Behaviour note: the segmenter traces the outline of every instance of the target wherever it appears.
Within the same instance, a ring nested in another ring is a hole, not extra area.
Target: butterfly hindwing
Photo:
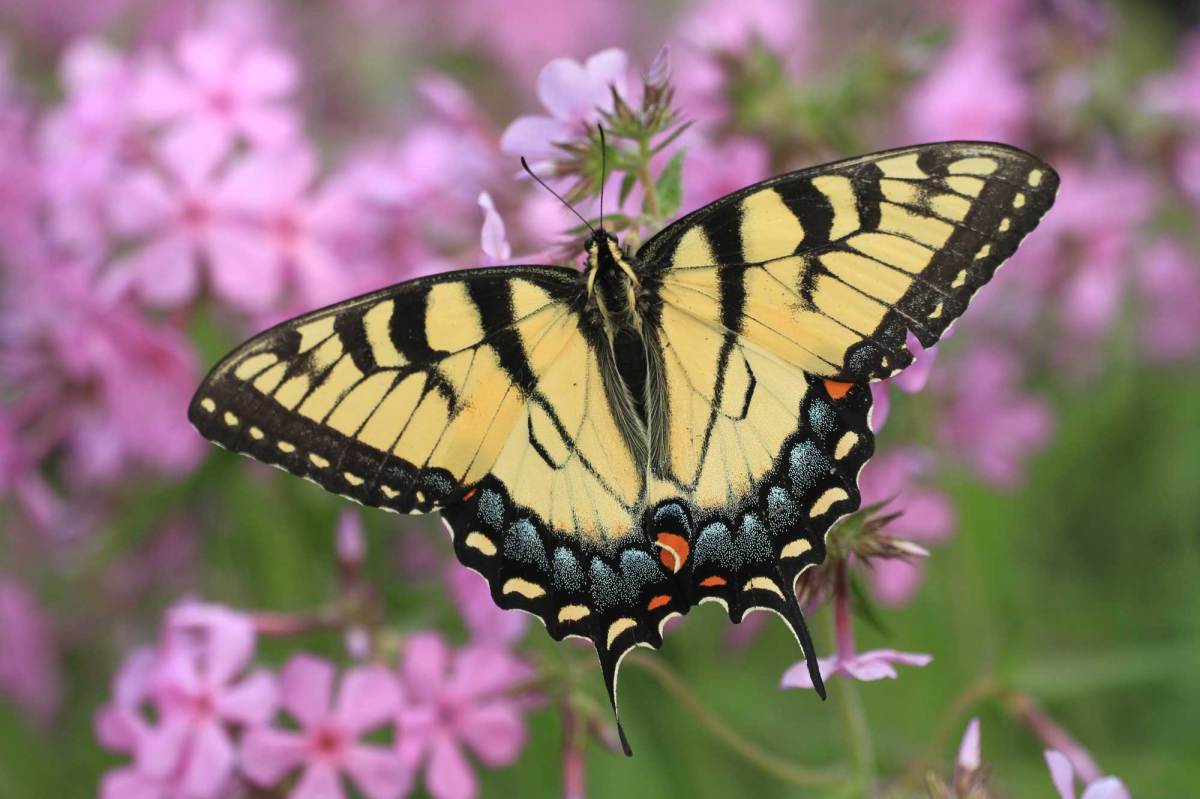
[[[991,143],[947,142],[894,150],[783,175],[734,193],[686,216],[649,240],[638,255],[662,280],[664,300],[686,307],[705,301],[720,306],[707,317],[712,326],[736,331],[747,344],[775,354],[812,374],[848,382],[886,378],[912,361],[904,342],[909,331],[926,347],[935,343],[1051,206],[1059,177],[1047,164],[1021,150]]]

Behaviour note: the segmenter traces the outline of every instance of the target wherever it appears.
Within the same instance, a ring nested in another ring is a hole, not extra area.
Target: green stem
[[[778,779],[798,785],[809,786],[836,786],[844,782],[844,776],[838,772],[814,769],[797,765],[763,749],[729,727],[712,711],[701,703],[668,667],[658,660],[636,652],[629,655],[626,662],[650,674],[713,736],[742,757]]]
[[[649,170],[650,154],[648,139],[643,135],[639,140],[638,177],[643,186],[645,210],[657,225],[661,222],[660,216],[661,211],[657,196],[655,184]]]
[[[866,797],[875,775],[875,754],[864,707],[858,685],[854,679],[849,678],[840,681],[832,693],[837,706],[850,756],[854,779],[857,786]],[[843,561],[839,564],[834,599],[834,612],[830,614],[832,639],[836,642],[839,656],[851,656],[849,652],[843,652],[845,641],[852,640],[849,628],[849,587],[847,562]],[[846,629],[839,629],[843,624]]]

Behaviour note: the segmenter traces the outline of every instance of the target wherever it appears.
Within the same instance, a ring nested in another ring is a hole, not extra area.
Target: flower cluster
[[[111,698],[96,716],[96,736],[107,749],[130,756],[130,762],[107,773],[101,783],[101,797],[183,797],[187,799],[219,799],[236,796],[247,786],[281,790],[294,799],[329,799],[346,796],[347,784],[371,799],[393,799],[407,795],[420,780],[436,799],[464,799],[478,794],[477,783],[466,750],[493,769],[514,762],[524,745],[531,667],[509,650],[510,639],[492,629],[453,650],[438,632],[414,632],[403,639],[397,663],[364,651],[368,659],[342,669],[321,656],[295,652],[278,672],[254,662],[260,636],[301,634],[310,623],[298,617],[251,614],[218,605],[185,601],[168,610],[157,642],[127,655],[113,682]],[[338,525],[337,550],[349,586],[364,554],[361,528],[355,516],[347,514]],[[481,622],[480,599],[472,587],[460,589],[470,624]]]

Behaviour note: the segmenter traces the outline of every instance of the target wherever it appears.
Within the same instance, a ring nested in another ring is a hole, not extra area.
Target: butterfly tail
[[[623,752],[627,756],[632,756],[632,751],[619,717],[617,691],[617,685],[621,660],[628,650],[617,652],[597,647],[597,651],[603,673],[606,689],[613,711],[616,726]]]
[[[814,688],[821,699],[825,700],[827,696],[813,642],[794,590],[786,590],[783,608],[783,615],[800,644],[811,680]]]

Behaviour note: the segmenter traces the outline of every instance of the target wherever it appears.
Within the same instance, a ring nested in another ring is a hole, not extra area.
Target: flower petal
[[[139,770],[149,775],[165,779],[175,773],[183,757],[190,731],[190,724],[185,717],[179,714],[166,715],[157,727],[150,731],[142,739],[135,754],[135,762]]]
[[[99,793],[101,799],[162,799],[164,792],[161,782],[139,771],[133,767],[123,767],[106,772],[102,778]]]
[[[483,697],[507,690],[531,675],[530,668],[501,645],[491,644],[476,644],[462,648],[456,656],[450,685],[455,693],[464,696]]]
[[[973,772],[979,769],[981,762],[980,727],[979,718],[972,718],[965,731],[957,756],[957,765],[968,772]]]
[[[298,767],[304,762],[307,752],[307,743],[303,736],[293,732],[266,727],[259,727],[248,730],[243,737],[240,750],[241,770],[246,777],[259,786],[268,788],[276,785],[290,772]]]
[[[335,673],[334,667],[323,659],[307,654],[298,654],[290,659],[281,673],[281,690],[284,707],[303,727],[311,727],[324,720],[330,711],[332,690]]]
[[[535,160],[551,158],[556,154],[555,143],[569,141],[571,137],[570,127],[564,122],[545,116],[521,116],[508,125],[501,138],[500,147],[506,153],[523,156]]]
[[[345,795],[338,772],[329,764],[322,762],[315,762],[310,764],[295,787],[289,795],[289,799],[344,799]]]
[[[429,792],[434,799],[472,799],[477,795],[478,787],[475,776],[461,750],[453,740],[443,736],[434,743],[432,754],[425,778]]]
[[[390,720],[396,712],[400,697],[395,675],[385,668],[378,666],[352,668],[343,678],[337,704],[337,718],[349,732],[357,735],[375,728]]]
[[[1044,755],[1053,783],[1062,799],[1075,799],[1074,778],[1074,770],[1069,759],[1062,753],[1055,750],[1045,750]]]
[[[256,645],[256,637],[253,622],[245,614],[217,604],[187,603],[172,609],[167,622],[173,631],[194,632],[201,636],[206,675],[211,683],[223,685],[232,680],[250,661]]]
[[[1131,799],[1130,793],[1119,778],[1110,776],[1103,778],[1088,785],[1080,799]]]
[[[526,732],[521,715],[513,701],[498,700],[481,707],[471,708],[465,713],[458,731],[461,738],[486,765],[493,767],[508,765],[514,761],[526,743]]]
[[[218,296],[243,309],[251,311],[264,311],[277,297],[282,288],[283,273],[282,264],[261,236],[256,236],[249,232],[230,228],[210,235],[207,242],[213,289]]]
[[[402,671],[408,695],[421,699],[431,699],[442,693],[446,680],[446,673],[449,663],[449,654],[445,643],[441,636],[435,633],[419,633],[410,637],[404,648]]]
[[[296,88],[297,76],[296,63],[283,52],[270,48],[258,48],[245,54],[240,61],[238,69],[240,75],[239,86],[246,94],[256,98],[276,97],[290,93]]]
[[[182,776],[181,785],[186,795],[202,799],[216,799],[233,772],[236,756],[233,743],[218,721],[213,720],[200,724],[195,730],[188,750],[186,767]]]
[[[162,237],[152,240],[142,248],[113,263],[108,279],[114,281],[113,285],[132,285],[146,302],[156,306],[168,308],[177,307],[185,303],[195,296],[198,282],[198,269],[194,248],[184,235],[170,233]]]
[[[545,65],[539,74],[537,91],[539,99],[555,118],[566,121],[581,117],[588,111],[592,104],[589,91],[590,85],[587,72],[582,65],[570,58],[556,58]]]
[[[207,86],[213,81],[234,78],[233,70],[235,59],[235,53],[232,41],[225,35],[216,31],[200,30],[187,33],[180,40],[176,54],[181,65],[192,78],[200,78]]]
[[[370,799],[390,799],[406,794],[411,788],[411,771],[407,768],[399,755],[380,747],[360,745],[352,747],[346,755],[345,770],[360,791]]]
[[[781,679],[781,688],[813,688],[813,683],[809,674],[807,661],[802,660],[790,666]],[[839,658],[836,655],[818,659],[818,668],[823,680],[826,680],[840,670],[840,663]]]
[[[231,688],[221,693],[217,701],[219,714],[224,718],[248,725],[264,724],[270,720],[276,711],[279,700],[279,687],[274,675],[264,669],[259,669]]]

